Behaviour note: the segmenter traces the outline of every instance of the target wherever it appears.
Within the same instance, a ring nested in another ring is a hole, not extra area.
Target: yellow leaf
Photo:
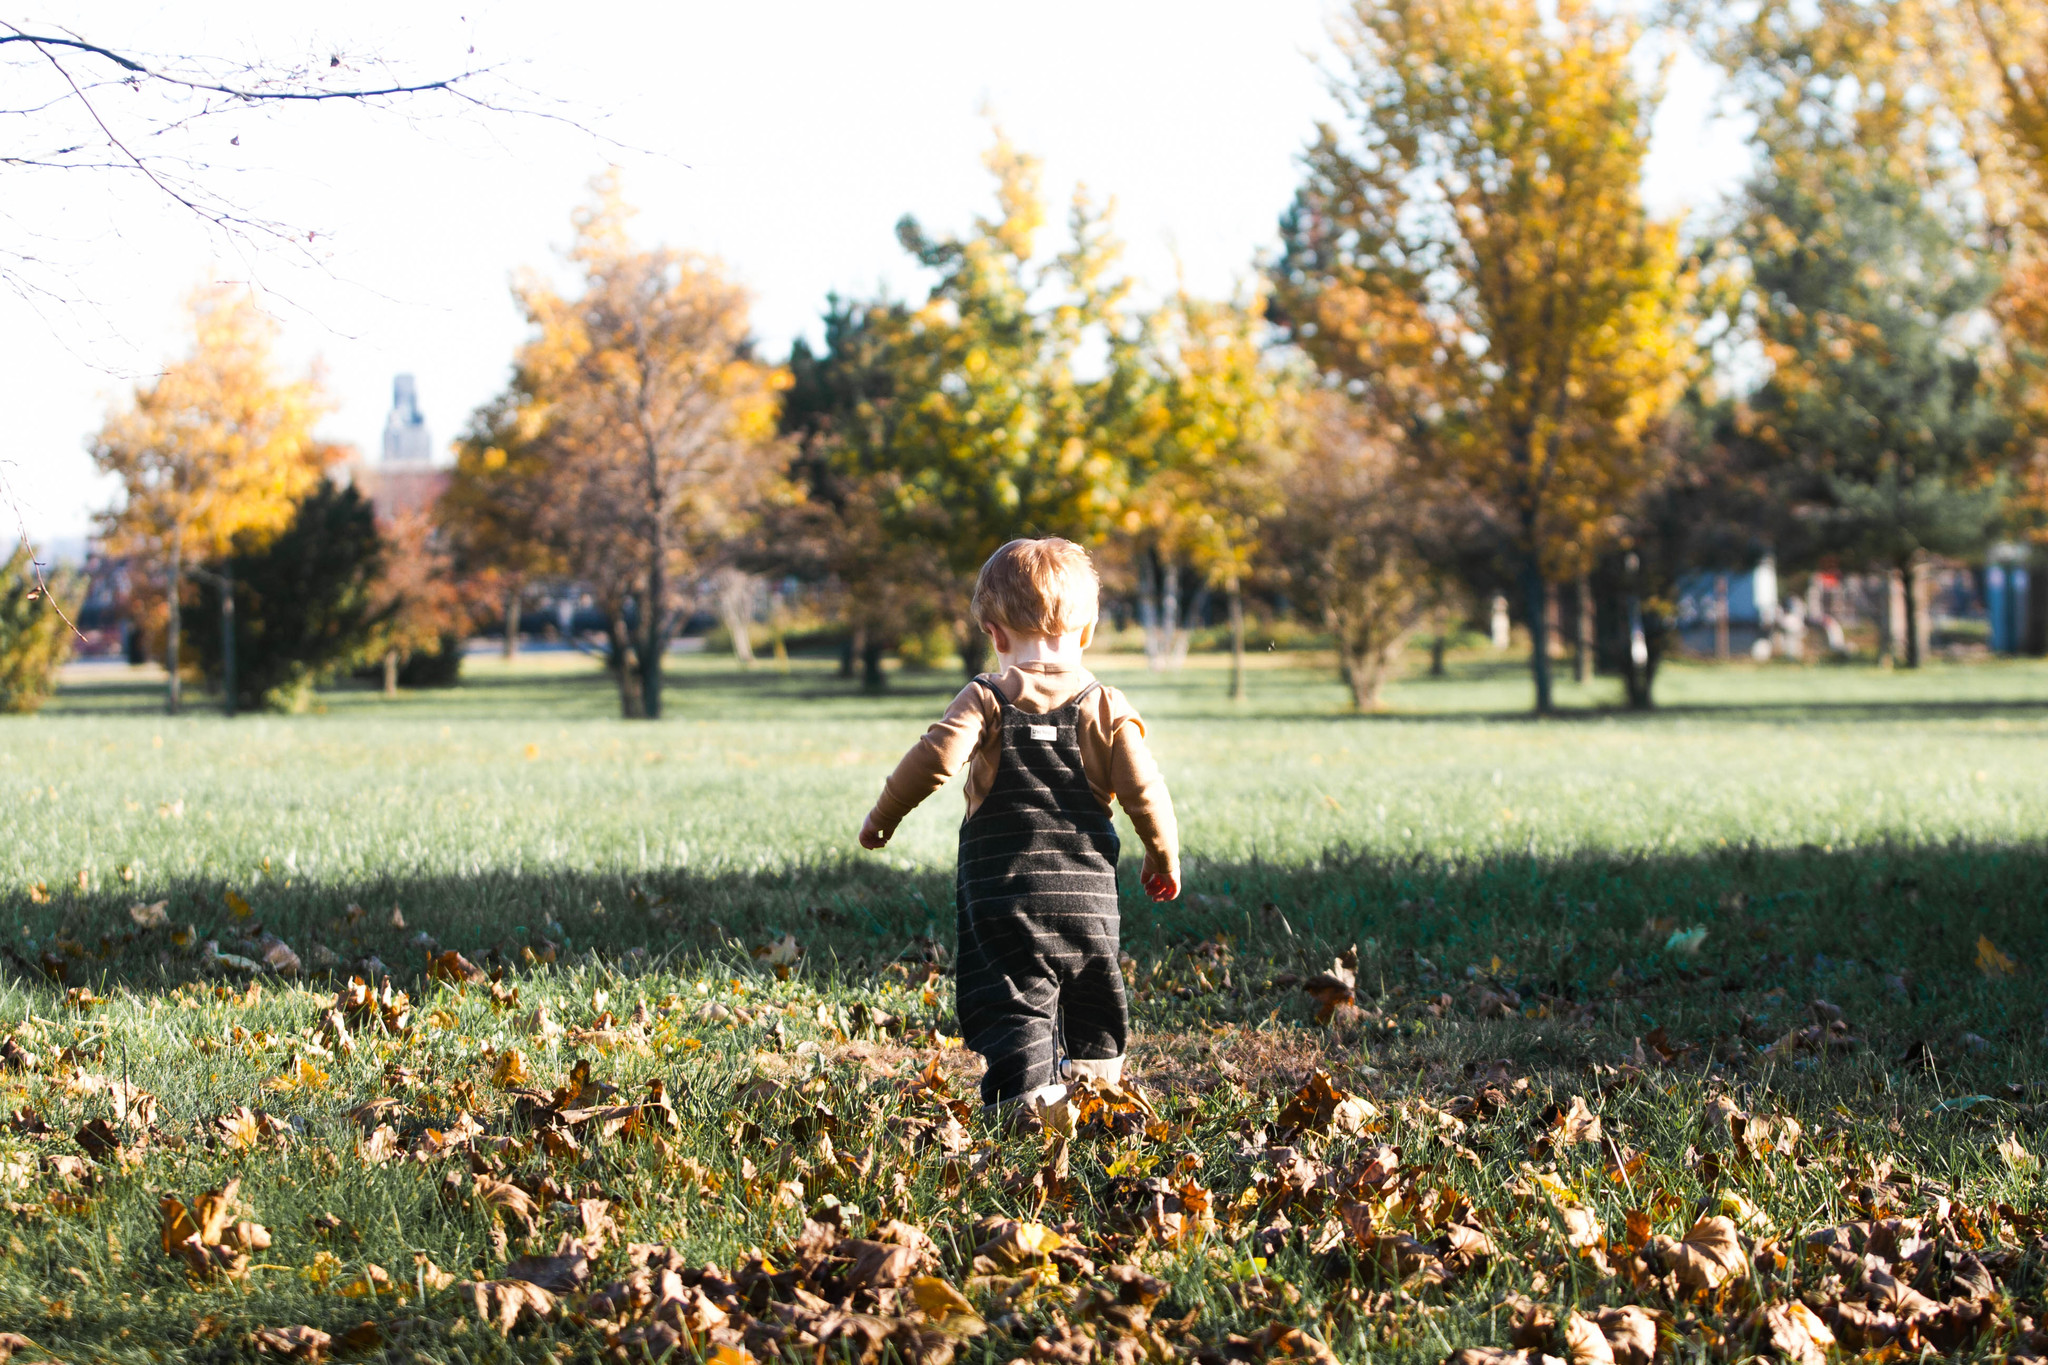
[[[429,1013],[428,1020],[436,1029],[444,1031],[454,1029],[459,1022],[458,1016],[444,1009],[437,1009]]]
[[[2018,963],[1989,940],[1988,936],[1980,935],[1977,944],[1976,961],[1980,971],[1989,978],[1995,978],[2014,975],[2019,971]]]
[[[501,1088],[510,1088],[528,1083],[531,1079],[531,1071],[521,1050],[514,1048],[507,1051],[500,1057],[492,1073],[493,1083]]]
[[[693,1036],[682,1039],[681,1046],[686,1050],[696,1050],[702,1048],[703,1044],[701,1040]]]
[[[238,919],[245,919],[251,917],[252,909],[247,900],[234,890],[228,890],[225,894],[226,903],[232,915]]]
[[[285,1072],[265,1082],[264,1089],[276,1093],[287,1093],[299,1090],[311,1090],[323,1087],[329,1079],[329,1073],[319,1067],[309,1059],[301,1056]]]

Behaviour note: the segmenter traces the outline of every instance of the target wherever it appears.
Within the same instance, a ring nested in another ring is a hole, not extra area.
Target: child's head
[[[1093,626],[1098,616],[1099,580],[1086,550],[1063,538],[1017,539],[1002,546],[980,569],[970,606],[974,618],[985,629],[995,625],[1015,636],[1059,637],[1079,633]]]

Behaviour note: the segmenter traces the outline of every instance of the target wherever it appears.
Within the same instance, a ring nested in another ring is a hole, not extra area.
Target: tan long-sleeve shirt
[[[1082,703],[1077,739],[1090,786],[1107,811],[1113,799],[1122,805],[1145,849],[1144,871],[1179,873],[1177,828],[1168,788],[1146,744],[1144,723],[1122,692],[1106,684]],[[976,811],[992,786],[1001,748],[1000,706],[984,687],[971,681],[955,698],[939,721],[905,754],[887,780],[870,818],[883,834],[892,834],[905,815],[965,768],[965,793],[968,816]],[[1086,668],[1033,661],[987,677],[1023,712],[1040,715],[1058,709],[1096,680]]]

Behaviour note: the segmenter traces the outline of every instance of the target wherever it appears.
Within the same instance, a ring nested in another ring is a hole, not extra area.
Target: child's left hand
[[[869,850],[878,850],[886,846],[891,832],[882,830],[875,819],[874,813],[870,811],[864,820],[857,836],[860,846]]]

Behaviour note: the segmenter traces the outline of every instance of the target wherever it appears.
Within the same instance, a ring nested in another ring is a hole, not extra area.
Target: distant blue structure
[[[1994,654],[2012,655],[2025,652],[2031,587],[2029,570],[2023,563],[2003,562],[1996,556],[1985,570],[1985,594],[1991,649]]]
[[[1691,652],[1710,655],[1716,648],[1716,631],[1720,610],[1720,584],[1726,578],[1728,643],[1732,655],[1751,654],[1759,640],[1768,642],[1781,617],[1775,559],[1767,555],[1749,569],[1729,572],[1701,571],[1681,575],[1676,586],[1676,625],[1683,644]]]

